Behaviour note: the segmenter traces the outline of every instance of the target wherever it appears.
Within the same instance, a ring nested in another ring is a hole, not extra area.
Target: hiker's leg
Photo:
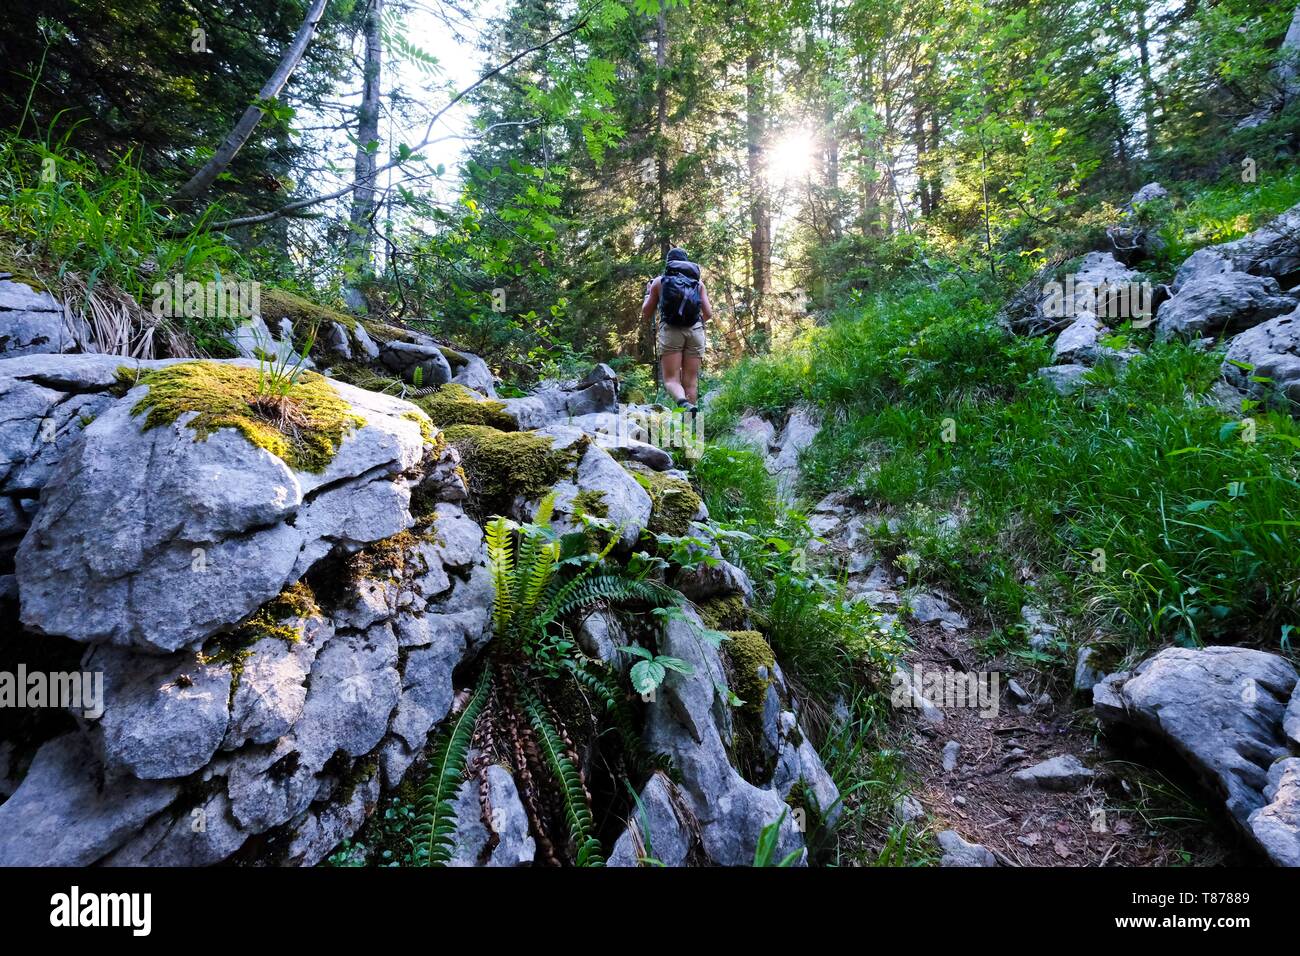
[[[681,377],[686,400],[690,405],[695,405],[697,401],[699,371],[706,348],[706,338],[703,325],[698,323],[685,333],[682,357],[682,370]]]
[[[664,388],[673,399],[679,401],[683,400],[685,396],[681,381],[682,363],[683,353],[679,351],[663,352],[662,359],[662,370],[664,382]]]
[[[681,360],[681,381],[686,401],[693,405],[697,402],[698,380],[701,361],[701,357],[683,352]]]

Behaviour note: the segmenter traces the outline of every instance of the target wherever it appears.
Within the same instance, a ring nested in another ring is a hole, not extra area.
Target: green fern
[[[575,863],[579,866],[604,866],[604,861],[599,842],[592,833],[594,822],[585,788],[579,771],[567,755],[564,742],[555,728],[540,701],[532,691],[524,688],[521,693],[525,710],[534,729],[542,756],[560,786],[560,794],[575,851]]]
[[[507,633],[514,618],[516,608],[513,585],[515,573],[514,550],[513,545],[514,525],[503,517],[498,517],[487,525],[485,534],[495,597],[493,607],[493,624],[495,633],[499,636]]]
[[[416,844],[425,850],[421,863],[431,866],[445,866],[455,849],[453,837],[455,830],[455,800],[460,787],[463,783],[467,757],[477,721],[487,699],[491,683],[491,667],[485,667],[471,698],[437,744],[431,766],[431,773],[423,787],[417,806],[419,820],[413,833]]]
[[[598,670],[597,665],[571,659],[566,663],[573,678],[601,701],[610,717],[622,743],[629,764],[639,771],[649,767],[633,716],[623,692],[615,680],[603,669]]]

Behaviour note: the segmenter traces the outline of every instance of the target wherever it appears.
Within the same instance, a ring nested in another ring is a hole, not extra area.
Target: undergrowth
[[[956,282],[876,298],[804,336],[793,348],[735,366],[711,407],[715,435],[750,409],[777,417],[801,401],[817,406],[828,423],[804,458],[804,492],[810,500],[839,488],[854,491],[869,504],[902,516],[901,527],[881,544],[909,553],[915,578],[942,584],[996,623],[1015,620],[1022,605],[1049,597],[1082,620],[1121,636],[1135,649],[1172,640],[1184,643],[1254,641],[1275,646],[1300,619],[1300,552],[1293,546],[1300,516],[1300,429],[1292,419],[1246,402],[1239,413],[1222,412],[1205,399],[1218,374],[1222,355],[1177,344],[1155,345],[1124,368],[1101,367],[1090,373],[1086,389],[1071,397],[1057,396],[1033,373],[1049,361],[1049,341],[1011,337],[993,322],[993,305],[976,286]],[[723,491],[705,497],[726,505]]]

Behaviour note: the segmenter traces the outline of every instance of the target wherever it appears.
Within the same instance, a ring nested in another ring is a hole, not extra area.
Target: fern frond
[[[516,607],[514,595],[515,564],[513,524],[503,517],[499,516],[487,525],[485,534],[495,598],[493,606],[493,620],[495,633],[499,635],[505,633],[514,617]]]
[[[534,731],[543,758],[559,785],[559,791],[575,852],[575,863],[579,866],[603,866],[604,862],[599,841],[593,836],[594,822],[587,792],[579,770],[567,754],[565,743],[540,701],[531,690],[522,687],[521,692],[524,707]]]
[[[455,832],[455,799],[463,782],[468,753],[478,718],[487,700],[491,683],[491,669],[485,667],[473,694],[464,708],[439,740],[430,763],[430,774],[422,788],[416,807],[418,821],[412,833],[417,845],[425,849],[423,864],[429,866],[445,866],[455,849],[453,837]]]
[[[660,607],[680,603],[682,597],[670,589],[656,585],[652,582],[634,580],[611,574],[603,574],[574,579],[571,587],[566,587],[554,600],[551,610],[555,618],[560,618],[581,609],[602,603],[612,604],[637,601]]]
[[[576,681],[597,697],[604,706],[623,745],[624,752],[628,762],[639,770],[643,769],[646,763],[643,745],[630,708],[622,688],[605,669],[569,657],[565,662],[568,669]]]

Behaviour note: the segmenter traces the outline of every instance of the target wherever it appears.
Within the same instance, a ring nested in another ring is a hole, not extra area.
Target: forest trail
[[[1083,720],[1090,709],[1073,710],[1067,688],[1054,694],[1039,687],[1047,683],[1033,673],[999,674],[996,715],[972,706],[943,707],[943,723],[935,727],[922,717],[904,731],[906,762],[916,782],[913,795],[926,809],[929,827],[936,832],[950,829],[988,848],[1003,866],[1154,866],[1180,863],[1181,844],[1174,835],[1145,821],[1125,791],[1121,768]],[[951,669],[966,674],[990,673],[996,662],[982,661],[972,645],[972,631],[950,632],[937,623],[908,626],[913,645],[906,657],[909,666],[932,672]],[[1055,757],[1073,755],[1096,775],[1077,789],[1061,791],[1017,787],[1013,775]],[[1011,679],[1028,694],[1030,701],[1020,706],[1008,688]],[[955,742],[959,747],[955,767],[945,770],[944,752]]]
[[[894,679],[892,745],[903,757],[910,792],[895,809],[914,834],[953,831],[970,844],[985,847],[1002,866],[1150,866],[1221,862],[1226,852],[1221,832],[1186,807],[1183,788],[1194,786],[1183,779],[1175,783],[1115,752],[1097,729],[1088,701],[1046,667],[1040,670],[1012,655],[991,653],[990,626],[932,590],[909,587],[907,577],[888,555],[873,552],[863,533],[887,517],[860,510],[850,496],[836,494],[813,506],[811,522],[824,539],[825,556],[851,570],[845,581],[849,592],[898,624],[907,636],[903,662],[909,683]],[[1014,776],[1056,758],[1075,758],[1086,770],[1051,774],[1046,785],[1019,785]],[[908,683],[929,702],[919,706],[909,701]]]

